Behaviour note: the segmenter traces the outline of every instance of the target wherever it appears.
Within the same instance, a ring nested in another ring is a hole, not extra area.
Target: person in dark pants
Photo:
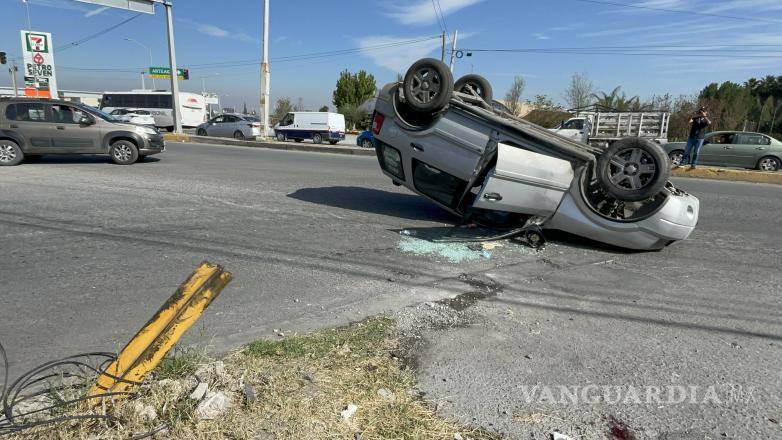
[[[708,118],[708,111],[702,106],[695,115],[689,120],[690,128],[689,134],[684,155],[680,163],[676,166],[677,168],[688,163],[690,164],[690,169],[695,169],[697,162],[699,153],[704,141],[706,130],[712,123]]]

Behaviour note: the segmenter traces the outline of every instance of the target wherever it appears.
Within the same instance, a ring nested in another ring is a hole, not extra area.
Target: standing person
[[[689,120],[690,128],[689,134],[684,155],[681,161],[676,168],[688,163],[690,164],[690,169],[694,169],[696,166],[700,150],[703,144],[707,126],[711,126],[711,122],[708,118],[708,113],[705,107],[701,107],[695,115]]]

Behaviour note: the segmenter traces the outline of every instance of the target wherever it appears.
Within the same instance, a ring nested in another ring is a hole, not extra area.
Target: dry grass
[[[221,384],[209,384],[233,396],[234,406],[218,420],[200,421],[194,415],[196,402],[187,398],[187,392],[180,398],[156,382],[144,388],[138,398],[117,405],[113,413],[123,421],[119,426],[109,426],[103,423],[77,424],[36,432],[32,438],[84,439],[88,438],[127,439],[134,433],[145,432],[166,421],[169,430],[154,438],[213,439],[432,439],[453,440],[457,432],[465,439],[498,439],[498,435],[481,430],[460,426],[454,422],[440,418],[416,393],[414,374],[392,355],[398,345],[392,320],[380,317],[346,327],[273,341],[257,341],[223,359],[230,379]],[[194,371],[196,357],[170,360],[160,368],[159,375],[171,378],[185,377]],[[148,404],[157,409],[158,421],[146,422],[136,416],[133,407],[139,403]],[[247,403],[239,385],[240,377],[252,385],[256,395],[255,403]],[[347,404],[358,405],[358,411],[345,422],[340,414]],[[378,395],[381,389],[390,390],[392,397]]]

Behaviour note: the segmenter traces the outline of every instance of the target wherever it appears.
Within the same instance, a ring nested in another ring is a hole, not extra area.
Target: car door
[[[55,152],[52,148],[51,141],[51,133],[54,128],[48,116],[47,104],[39,102],[21,102],[9,104],[6,108],[6,118],[8,119],[9,129],[21,135],[24,139],[26,145],[21,148],[27,153],[37,153],[41,154]]]
[[[281,119],[276,129],[278,131],[284,132],[288,138],[294,138],[295,136],[294,129],[295,131],[294,122],[294,113],[288,113]]]
[[[730,148],[726,148],[726,143],[730,140],[726,133],[715,133],[711,134],[707,134],[704,139],[704,142],[700,150],[698,162],[703,165],[728,166],[730,150]]]
[[[53,147],[63,152],[74,153],[101,153],[100,148],[102,144],[102,133],[99,127],[96,126],[95,119],[84,111],[77,107],[65,104],[50,104],[51,117],[55,130],[51,132],[51,142]],[[86,119],[91,123],[81,123]]]
[[[207,134],[209,136],[222,136],[221,131],[223,128],[224,115],[220,115],[210,120],[206,128]]]
[[[760,158],[767,154],[771,146],[771,139],[764,135],[757,133],[739,133],[736,135],[737,141],[735,145],[733,154],[735,158],[735,165],[746,168],[755,168]]]
[[[223,130],[225,132],[225,136],[232,137],[237,130],[241,132],[241,128],[239,126],[239,122],[241,119],[233,115],[224,115]]]

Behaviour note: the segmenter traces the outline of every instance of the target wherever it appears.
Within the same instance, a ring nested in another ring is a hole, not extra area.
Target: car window
[[[137,115],[150,115],[150,112],[145,110],[136,110],[132,112]]]
[[[580,119],[576,120],[570,120],[563,124],[562,129],[574,129],[579,130],[583,129],[584,123],[584,121]]]
[[[9,104],[6,109],[6,118],[10,120],[20,121],[43,122],[47,122],[44,104],[42,103],[35,103],[32,102],[28,103]]]
[[[214,118],[210,121],[213,123],[222,123],[224,120],[224,116],[219,116]]]
[[[238,118],[234,116],[230,115],[226,115],[225,117],[224,115],[224,122],[227,123],[233,123],[238,121]]]
[[[414,159],[413,164],[413,181],[416,189],[422,193],[447,206],[453,207],[457,202],[456,197],[460,196],[466,186],[467,182],[423,162]]]
[[[292,114],[287,114],[281,121],[279,125],[282,126],[287,126],[293,124],[294,119],[294,115]]]
[[[80,109],[72,106],[61,104],[54,104],[51,106],[52,112],[52,116],[53,122],[65,124],[78,124],[85,115],[85,113]]]
[[[770,140],[764,136],[760,134],[743,133],[737,135],[737,143],[745,145],[770,145]]]

